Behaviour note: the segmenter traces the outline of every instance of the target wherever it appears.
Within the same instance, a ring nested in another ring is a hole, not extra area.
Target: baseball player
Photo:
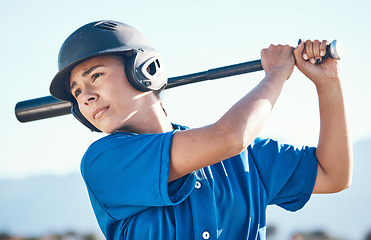
[[[98,21],[84,25],[69,36],[61,47],[58,60],[59,69],[50,86],[50,93],[57,98],[71,102],[74,116],[91,130],[108,134],[92,144],[86,152],[81,163],[81,172],[85,182],[93,209],[101,229],[107,239],[265,239],[267,205],[275,204],[289,211],[295,211],[303,207],[313,193],[332,193],[341,191],[350,186],[352,169],[352,152],[336,59],[322,59],[326,52],[327,41],[304,41],[295,48],[285,45],[272,45],[261,51],[261,62],[266,75],[255,88],[248,93],[233,106],[216,122],[206,126],[192,129],[170,122],[162,106],[159,94],[166,85],[167,79],[161,58],[152,45],[133,27],[117,21]],[[270,139],[261,139],[257,137],[266,122],[285,83],[290,77],[295,66],[315,84],[318,94],[320,114],[320,133],[317,147],[304,146],[299,148]]]

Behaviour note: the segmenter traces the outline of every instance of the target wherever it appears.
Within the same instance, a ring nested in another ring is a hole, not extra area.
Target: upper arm
[[[319,194],[330,193],[334,193],[339,192],[347,188],[349,185],[344,186],[335,179],[330,177],[330,175],[326,173],[319,163],[318,162],[318,167],[315,185],[313,191],[313,193]]]
[[[328,192],[328,187],[325,187],[329,184],[325,182],[329,181],[326,179],[326,175],[324,171],[320,165],[319,163],[317,169],[317,174],[315,184],[313,191],[313,193],[324,193]]]
[[[93,144],[84,155],[81,165],[81,172],[89,191],[91,191],[95,197],[106,209],[111,214],[115,216],[122,214],[128,206],[149,207],[156,206],[173,205],[179,203],[194,188],[192,182],[194,177],[191,175],[178,183],[178,188],[170,188],[168,183],[171,147],[173,132],[157,134],[147,134],[127,136],[124,134],[114,134],[100,140]]]

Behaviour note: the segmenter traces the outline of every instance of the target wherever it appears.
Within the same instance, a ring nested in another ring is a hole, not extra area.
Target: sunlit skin
[[[268,119],[285,83],[291,75],[295,65],[302,72],[315,84],[319,101],[321,128],[316,154],[318,161],[318,172],[313,193],[328,193],[342,191],[351,184],[352,162],[352,151],[347,124],[340,80],[337,73],[337,61],[332,59],[325,59],[322,64],[315,64],[316,59],[321,59],[326,49],[326,41],[320,42],[316,40],[303,42],[296,48],[285,45],[273,45],[261,51],[261,61],[266,75],[258,85],[233,106],[215,123],[202,127],[176,132],[173,137],[171,148],[171,159],[169,169],[169,181],[179,178],[191,172],[216,163],[240,153],[256,138]],[[140,92],[134,89],[127,80],[121,58],[110,56],[100,56],[88,60],[80,64],[73,69],[70,80],[71,92],[77,100],[81,113],[95,126],[104,132],[109,133],[117,130],[138,133],[158,133],[172,131],[172,126],[162,109],[160,102],[152,92]]]
[[[80,110],[84,117],[97,128],[106,133],[111,133],[114,131],[119,130],[137,133],[154,133],[172,130],[172,126],[167,119],[157,98],[152,92],[142,92],[138,91],[131,86],[126,77],[125,70],[122,59],[116,56],[99,56],[88,60],[78,65],[72,70],[70,79],[71,93],[76,98]]]
[[[352,178],[353,160],[352,145],[347,121],[341,84],[338,74],[337,67],[337,61],[331,58],[325,59],[320,65],[314,64],[317,58],[321,59],[325,54],[327,41],[313,41],[306,40],[305,45],[303,41],[295,50],[294,53],[297,68],[315,84],[318,96],[320,115],[320,133],[316,153],[319,162],[318,169],[317,178],[314,190],[315,193],[326,193],[337,192],[345,189],[350,186]]]

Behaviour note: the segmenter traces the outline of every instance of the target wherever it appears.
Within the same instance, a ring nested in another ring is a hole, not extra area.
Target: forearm
[[[267,74],[263,80],[248,94],[233,106],[217,123],[222,124],[230,131],[231,139],[237,140],[236,147],[241,151],[247,147],[257,136],[267,121],[280,94],[287,77],[287,76],[278,70],[273,70]]]
[[[352,168],[352,147],[347,124],[345,109],[341,85],[339,79],[335,80],[322,85],[316,84],[319,102],[320,118],[320,133],[318,145],[316,153],[319,163],[318,171],[323,172],[317,175],[320,181],[328,183],[326,184],[316,184],[314,192],[321,193],[341,191],[349,186],[351,182]]]
[[[273,106],[281,91],[283,84],[287,77],[280,73],[274,71],[268,75],[251,91],[239,101],[225,114],[215,123],[205,127],[178,132],[174,136],[172,144],[170,169],[169,172],[169,181],[173,180],[193,171],[216,163],[238,154],[246,148],[255,138],[263,126],[271,112]]]
[[[262,50],[262,65],[266,73],[265,77],[257,86],[238,102],[225,114],[215,123],[205,127],[177,132],[173,137],[171,149],[171,159],[169,173],[169,181],[173,180],[193,171],[216,163],[240,153],[254,140],[266,122],[278,97],[280,94],[285,81],[289,78],[293,70],[294,64],[294,58],[292,54],[293,49],[289,46],[276,46],[272,45],[268,48]]]

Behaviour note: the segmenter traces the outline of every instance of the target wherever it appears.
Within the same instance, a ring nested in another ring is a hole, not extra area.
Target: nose
[[[86,90],[83,92],[84,97],[83,95],[84,104],[87,105],[91,104],[91,103],[96,101],[98,98],[98,97],[97,93],[91,90],[88,89],[84,89]]]

